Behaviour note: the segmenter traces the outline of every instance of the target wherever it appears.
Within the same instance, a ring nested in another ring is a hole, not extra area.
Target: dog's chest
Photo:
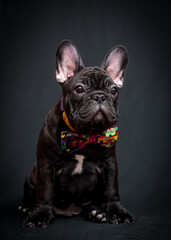
[[[56,171],[56,183],[58,190],[66,193],[75,195],[80,195],[83,193],[91,191],[96,187],[99,182],[99,178],[103,175],[103,163],[99,161],[95,157],[92,159],[83,154],[75,153],[76,154],[68,155],[68,158],[64,159],[64,160],[61,165]]]

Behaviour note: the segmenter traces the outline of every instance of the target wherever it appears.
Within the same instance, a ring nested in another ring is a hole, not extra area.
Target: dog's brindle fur
[[[134,221],[132,215],[121,205],[118,190],[118,170],[115,151],[115,146],[109,148],[95,144],[89,144],[84,148],[72,154],[62,151],[60,144],[62,131],[71,131],[63,120],[59,102],[48,114],[45,120],[44,125],[40,133],[37,149],[37,162],[33,168],[32,172],[27,177],[24,186],[24,195],[22,204],[18,209],[27,215],[23,223],[22,227],[35,227],[33,226],[47,227],[55,214],[70,216],[81,213],[93,221],[99,222],[122,223],[128,223]],[[127,52],[122,46],[118,46],[112,49],[105,57],[101,68],[97,67],[91,67],[85,68],[82,62],[80,54],[74,44],[71,41],[67,40],[61,43],[57,51],[57,66],[56,80],[62,84],[64,98],[63,102],[66,113],[71,124],[77,133],[101,133],[106,129],[112,127],[116,123],[118,115],[118,87],[121,87],[123,83],[123,76],[127,63]]]

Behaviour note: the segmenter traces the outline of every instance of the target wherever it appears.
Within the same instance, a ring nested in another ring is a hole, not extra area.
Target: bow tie
[[[95,134],[97,135],[89,134],[79,134],[79,135],[75,133],[67,131],[63,131],[61,134],[61,142],[62,150],[72,153],[81,149],[85,147],[86,145],[91,143],[96,144],[100,144],[101,146],[110,147],[114,146],[116,141],[118,137],[118,128],[116,127],[108,129],[106,131],[101,134]]]
[[[68,152],[68,153],[72,153],[77,151],[83,148],[88,144],[98,144],[101,146],[107,147],[111,147],[114,146],[116,141],[117,141],[118,135],[118,128],[116,127],[109,128],[106,130],[101,134],[77,134],[74,129],[69,122],[69,121],[64,110],[63,103],[63,97],[61,100],[61,107],[62,115],[63,119],[66,124],[73,132],[69,131],[65,131],[61,132],[61,144],[62,150]]]

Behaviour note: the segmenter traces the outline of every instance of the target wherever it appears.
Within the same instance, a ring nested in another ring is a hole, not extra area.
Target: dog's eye
[[[80,85],[76,86],[74,90],[78,93],[83,93],[84,92],[84,88]]]
[[[111,92],[112,95],[115,95],[117,92],[118,91],[116,87],[112,87]]]

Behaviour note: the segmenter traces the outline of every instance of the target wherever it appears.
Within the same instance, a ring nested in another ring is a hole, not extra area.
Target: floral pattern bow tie
[[[62,150],[72,153],[81,149],[85,147],[86,145],[91,143],[96,144],[100,144],[101,146],[110,147],[114,146],[116,141],[117,141],[118,135],[118,128],[116,127],[108,129],[106,131],[101,134],[91,135],[93,134],[79,134],[79,135],[75,133],[67,131],[63,131],[61,134],[61,142]]]
[[[101,134],[77,134],[74,129],[69,122],[69,121],[64,110],[63,103],[63,97],[61,100],[61,107],[62,115],[63,119],[66,124],[73,132],[69,131],[65,131],[61,132],[61,144],[62,150],[68,152],[68,153],[72,153],[77,151],[83,148],[88,144],[99,144],[102,146],[106,147],[110,147],[114,146],[118,138],[118,127],[114,126],[116,127],[109,128],[106,130]]]

